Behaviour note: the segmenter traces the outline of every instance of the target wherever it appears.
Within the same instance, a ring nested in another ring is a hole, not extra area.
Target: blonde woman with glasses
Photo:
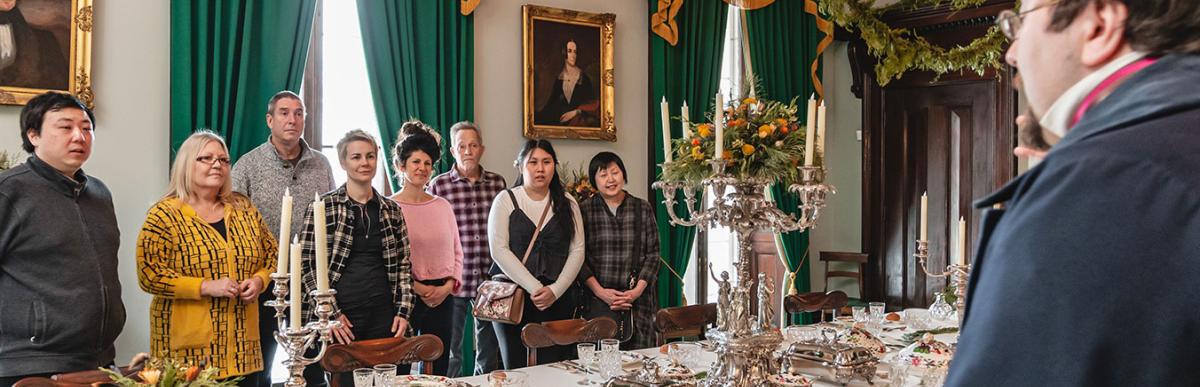
[[[218,378],[232,378],[246,375],[264,368],[259,335],[272,333],[258,331],[258,296],[269,282],[269,274],[274,268],[273,256],[277,244],[258,211],[245,196],[232,192],[229,155],[224,140],[219,136],[207,130],[192,134],[181,146],[172,167],[168,193],[150,209],[137,241],[138,278],[141,289],[153,295],[150,311],[150,332],[152,356],[219,368]],[[241,380],[240,385],[253,386],[256,378]]]

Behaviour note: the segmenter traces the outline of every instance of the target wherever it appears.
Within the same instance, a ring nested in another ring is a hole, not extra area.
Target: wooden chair
[[[12,387],[90,387],[101,384],[110,384],[112,380],[109,374],[98,370],[88,370],[75,372],[57,374],[50,377],[34,377],[24,378],[16,382]],[[119,371],[124,375],[129,377],[142,370],[145,364],[144,361],[131,366],[119,367]]]
[[[591,320],[578,319],[560,320],[538,323],[530,323],[523,328],[521,333],[522,341],[528,349],[528,366],[537,365],[537,349],[561,345],[569,345],[584,342],[594,342],[604,339],[615,338],[617,333],[617,323],[609,317],[599,317]]]
[[[431,334],[426,334],[413,337],[386,338],[358,341],[347,344],[336,344],[329,346],[320,364],[330,375],[331,387],[340,387],[341,374],[360,368],[369,368],[375,365],[384,364],[411,364],[419,361],[430,362],[434,361],[441,357],[444,352],[444,346],[439,338]],[[423,373],[427,373],[432,370],[432,366],[426,366]]]
[[[834,291],[826,293],[818,292],[804,293],[792,295],[788,295],[784,300],[784,308],[787,313],[796,313],[821,312],[821,320],[824,321],[824,315],[826,310],[833,310],[833,317],[837,316],[838,310],[847,306],[849,298],[843,291]]]
[[[866,265],[869,260],[869,256],[863,253],[835,252],[821,251],[819,259],[825,264],[825,286],[824,291],[829,292],[829,278],[851,278],[857,283],[859,292],[859,298],[865,297],[865,288],[863,278]],[[848,262],[858,264],[858,271],[850,271],[840,270],[830,271],[830,262]]]
[[[704,337],[705,328],[709,325],[715,323],[717,318],[717,311],[716,302],[700,305],[693,305],[660,309],[655,316],[655,328],[658,334],[658,344],[661,345],[670,339],[689,337]]]

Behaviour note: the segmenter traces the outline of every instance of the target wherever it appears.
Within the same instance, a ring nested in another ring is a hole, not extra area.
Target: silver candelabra
[[[699,183],[679,181],[656,181],[653,187],[662,191],[671,223],[678,226],[728,227],[737,233],[740,253],[735,264],[737,279],[736,285],[731,285],[727,273],[722,272],[722,279],[718,279],[720,290],[717,325],[706,333],[716,344],[717,361],[702,384],[709,387],[748,386],[766,383],[768,375],[778,370],[772,354],[782,341],[782,336],[771,324],[771,311],[763,309],[773,293],[774,285],[771,281],[758,280],[759,316],[750,316],[754,278],[751,272],[751,262],[753,258],[751,234],[758,230],[775,230],[783,232],[801,231],[814,227],[828,195],[836,192],[834,187],[824,183],[825,168],[817,166],[799,166],[801,181],[787,188],[800,196],[799,216],[795,217],[779,209],[764,196],[764,191],[772,182],[766,178],[739,177],[726,173],[727,160],[711,160],[713,174]],[[697,192],[711,189],[714,196],[712,207],[706,208],[703,203],[697,203]],[[683,191],[688,218],[680,217],[675,210],[677,191]],[[725,194],[732,186],[733,192]]]
[[[313,297],[315,320],[303,325],[298,329],[293,329],[287,326],[285,316],[289,307],[302,307],[298,305],[293,305],[288,301],[290,277],[286,274],[272,273],[271,277],[274,283],[273,292],[276,298],[265,303],[266,306],[274,308],[279,330],[275,332],[276,339],[286,352],[288,357],[282,362],[289,371],[289,377],[285,383],[286,387],[302,387],[306,385],[303,373],[305,367],[322,359],[328,346],[333,343],[332,330],[341,327],[341,322],[332,318],[338,311],[335,297],[336,291],[331,289],[326,291],[315,290],[309,293]],[[305,357],[306,350],[315,345],[320,345],[316,355],[312,357]]]
[[[925,274],[932,277],[939,278],[950,276],[955,286],[955,306],[958,321],[960,328],[965,309],[965,303],[967,295],[967,288],[971,264],[967,263],[959,264],[950,263],[944,270],[930,271],[927,267],[927,261],[929,254],[928,241],[916,240],[916,250],[913,255],[918,261],[918,265]]]

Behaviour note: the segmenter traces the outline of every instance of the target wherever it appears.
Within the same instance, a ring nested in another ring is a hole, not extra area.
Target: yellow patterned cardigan
[[[206,279],[214,280],[226,277],[239,282],[252,276],[260,277],[268,290],[270,285],[269,273],[275,269],[276,242],[259,213],[245,196],[236,193],[233,203],[225,206],[225,222],[228,240],[198,216],[192,208],[176,198],[163,199],[150,209],[137,241],[138,280],[140,288],[154,296],[150,308],[150,334],[152,355],[159,358],[169,358],[192,364],[206,364],[220,369],[219,378],[243,375],[263,369],[263,364],[258,327],[258,301],[244,303],[235,299],[200,296],[200,283]]]

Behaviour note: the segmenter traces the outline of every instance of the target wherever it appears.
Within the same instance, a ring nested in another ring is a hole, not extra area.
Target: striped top
[[[138,238],[136,255],[139,287],[154,296],[150,308],[151,356],[195,364],[203,363],[220,369],[219,378],[248,374],[263,369],[263,359],[261,351],[257,301],[245,303],[235,299],[200,296],[200,285],[203,280],[214,280],[226,277],[238,282],[257,275],[265,284],[270,284],[269,274],[275,267],[276,242],[260,214],[245,196],[236,193],[233,203],[225,206],[226,238],[196,214],[195,210],[177,198],[163,199],[150,209]]]

